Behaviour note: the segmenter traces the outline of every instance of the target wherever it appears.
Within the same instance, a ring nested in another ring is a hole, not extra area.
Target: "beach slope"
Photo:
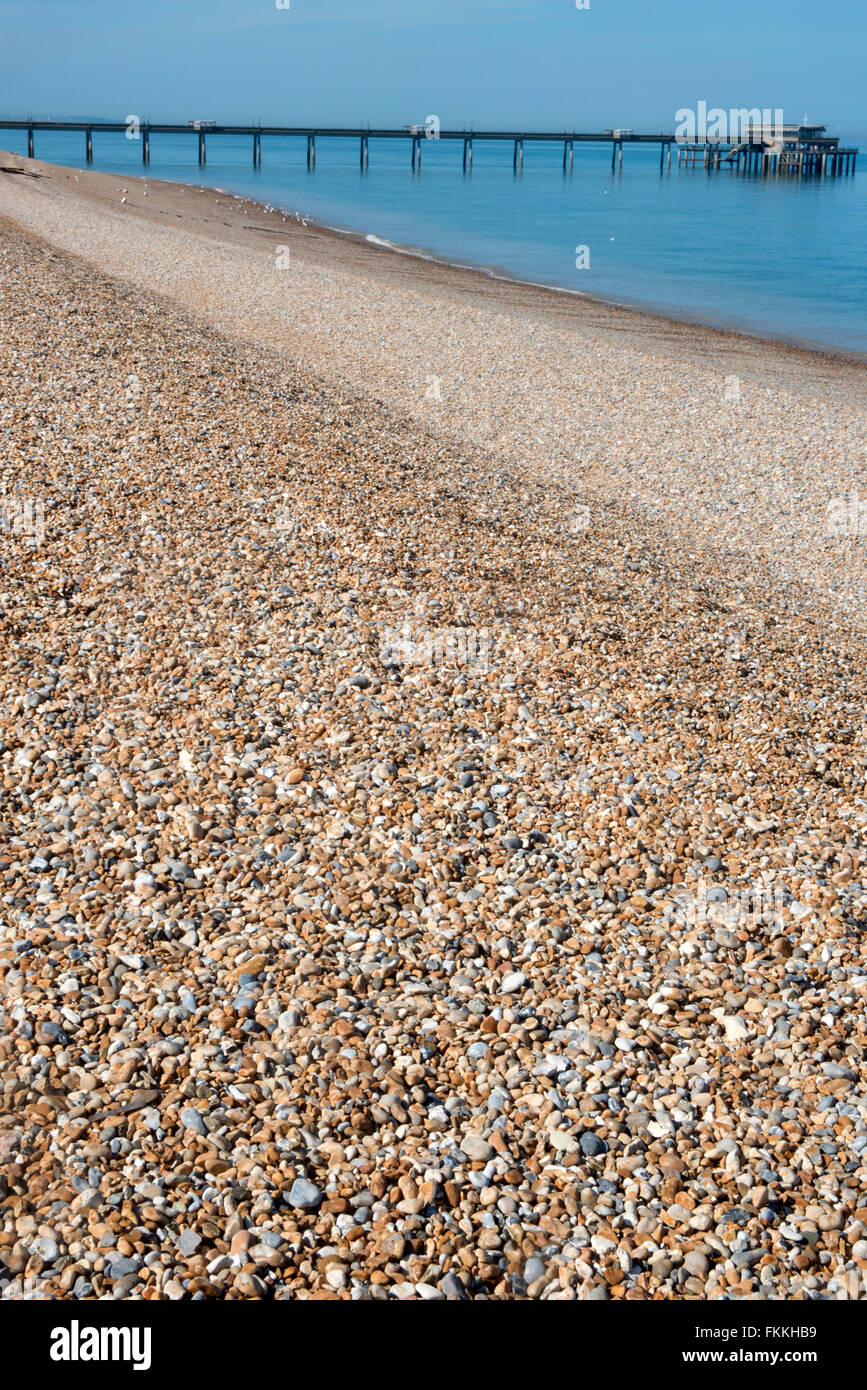
[[[3,1204],[0,1275],[12,1297],[574,1299],[862,1297],[867,1248],[860,1168],[865,1132],[864,656],[854,555],[842,590],[832,588],[852,540],[826,534],[825,501],[861,455],[860,366],[536,294],[286,225],[289,270],[236,223],[278,217],[197,192],[120,182],[16,161],[27,173],[0,173],[0,427],[3,439],[0,933]],[[741,401],[724,399],[723,378],[740,378]]]

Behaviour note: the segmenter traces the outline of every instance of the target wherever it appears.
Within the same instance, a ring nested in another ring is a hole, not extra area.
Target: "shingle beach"
[[[867,1295],[867,1022],[864,547],[857,519],[867,440],[864,364],[639,314],[394,253],[214,191],[68,170],[0,153],[0,632],[0,1081],[0,1294],[5,1299],[843,1299]]]

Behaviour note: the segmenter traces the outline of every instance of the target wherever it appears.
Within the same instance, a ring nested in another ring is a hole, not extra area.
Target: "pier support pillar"
[[[198,139],[198,163],[201,168],[206,165],[206,143],[204,131],[199,130]]]
[[[473,143],[471,138],[465,138],[463,144],[463,168],[465,172],[468,168],[471,172],[473,163]]]
[[[315,135],[310,134],[307,138],[307,166],[308,170],[315,168],[316,160],[316,156]]]
[[[32,128],[28,128],[28,158],[32,159],[35,157],[34,150],[34,132]]]
[[[93,154],[92,131],[91,129],[87,129],[86,134],[86,162],[89,164],[93,162]]]
[[[149,130],[145,129],[142,132],[142,155],[143,165],[147,166],[150,162],[149,133]]]
[[[421,137],[414,135],[412,139],[411,166],[414,172],[417,166],[420,172],[421,166]]]
[[[258,133],[254,133],[253,140],[253,168],[261,168],[261,135]]]
[[[613,172],[616,167],[618,144],[616,140],[612,142],[612,161],[611,166]]]
[[[566,172],[567,164],[567,153],[568,155],[568,166],[570,174],[574,168],[574,141],[569,140],[564,142],[563,163],[563,171]]]
[[[362,135],[360,139],[360,167],[365,170],[369,165],[369,137]]]
[[[513,171],[516,171],[518,168],[523,169],[523,139],[517,139],[514,141],[513,162]]]

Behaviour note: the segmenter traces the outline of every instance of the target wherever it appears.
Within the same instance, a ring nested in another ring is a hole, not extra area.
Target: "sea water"
[[[562,145],[525,143],[523,172],[514,172],[512,142],[475,141],[473,171],[463,173],[461,141],[423,139],[420,170],[411,171],[411,140],[370,139],[368,169],[359,168],[359,138],[318,138],[315,169],[307,170],[305,137],[262,137],[262,168],[252,167],[252,137],[207,135],[207,165],[197,166],[197,134],[151,134],[149,168],[141,166],[141,140],[94,130],[94,169],[220,187],[322,222],[451,261],[681,318],[848,352],[867,353],[867,275],[863,266],[867,219],[867,149],[862,149],[863,170],[850,177],[761,176],[676,168],[677,146],[673,147],[672,168],[659,171],[659,146],[624,145],[623,170],[611,171],[611,147],[575,144],[574,171],[562,171]],[[46,161],[83,167],[84,132],[36,132],[36,156]],[[1,131],[0,146],[26,154],[26,132]]]

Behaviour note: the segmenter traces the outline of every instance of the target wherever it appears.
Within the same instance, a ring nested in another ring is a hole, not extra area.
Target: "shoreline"
[[[224,190],[16,160],[17,174],[0,168],[0,215],[127,284],[169,300],[225,336],[257,345],[283,364],[380,404],[440,438],[482,450],[501,469],[542,481],[601,522],[609,514],[627,515],[634,529],[688,555],[693,566],[729,574],[731,584],[751,584],[757,577],[827,619],[865,626],[867,565],[852,537],[833,535],[826,520],[833,500],[867,488],[867,369],[859,360],[668,319],[374,245],[361,233],[336,231]]]
[[[305,225],[314,227],[318,230],[356,238],[387,251],[482,276],[489,279],[584,301],[618,312],[640,315],[679,325],[704,329],[708,331],[833,358],[857,364],[867,364],[867,353],[819,343],[812,340],[773,334],[720,323],[692,314],[685,310],[664,309],[639,300],[629,301],[609,298],[603,295],[584,292],[551,282],[527,279],[492,265],[461,262],[420,247],[400,244],[371,232],[361,232],[354,228],[335,226],[286,208],[279,208],[290,216],[305,219]],[[272,205],[256,203],[263,211]],[[171,184],[180,181],[162,180]],[[183,185],[187,187],[201,187],[197,185]]]
[[[461,262],[427,248],[398,242],[373,232],[323,222],[303,212],[268,202],[220,185],[199,184],[167,178],[113,173],[34,160],[0,149],[0,160],[14,160],[22,171],[29,172],[28,166],[50,170],[52,178],[65,173],[77,178],[115,180],[143,187],[157,185],[186,194],[214,193],[246,206],[263,218],[278,218],[302,226],[311,238],[340,239],[376,255],[403,258],[460,276],[476,277],[483,282],[518,287],[545,300],[563,301],[627,318],[640,328],[644,320],[682,330],[694,330],[726,340],[762,345],[857,367],[867,365],[867,353],[849,349],[718,322],[672,307],[663,309],[639,300],[622,301],[548,282],[528,279],[492,265]],[[9,165],[0,172],[11,173]],[[630,325],[625,322],[621,326],[628,331]]]

